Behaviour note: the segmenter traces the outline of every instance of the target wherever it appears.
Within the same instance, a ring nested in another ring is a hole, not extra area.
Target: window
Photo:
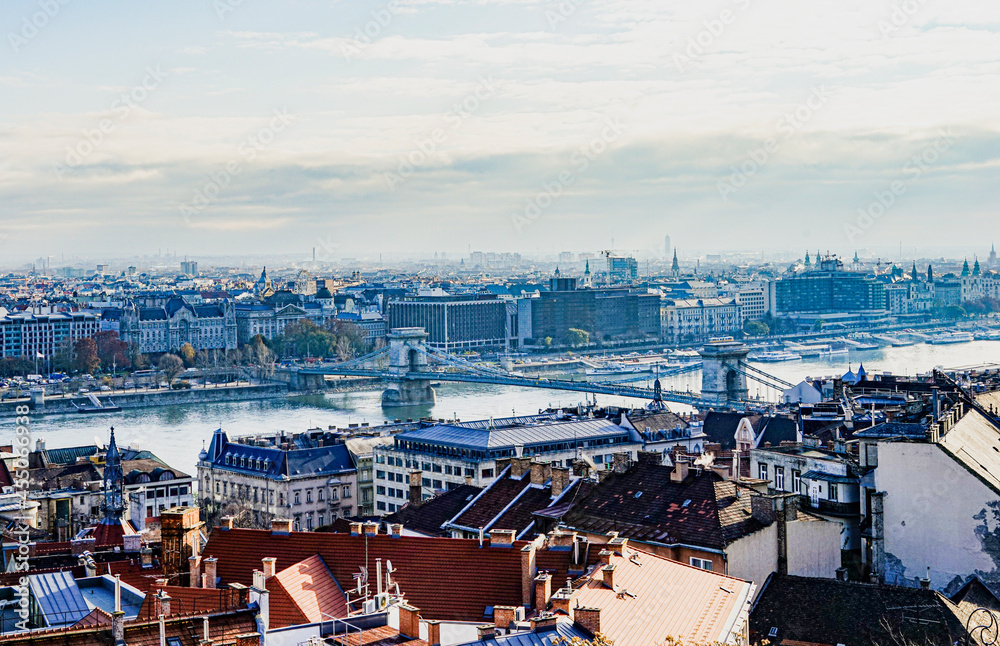
[[[775,466],[775,476],[774,485],[775,489],[783,491],[784,489],[784,468]]]
[[[385,511],[386,510],[386,506],[385,502],[379,500],[376,504],[376,508],[381,511]]]
[[[445,465],[444,469],[446,475],[452,475],[453,473],[453,469],[451,465]]]
[[[482,478],[492,478],[493,476],[493,469],[483,469],[482,472]]]
[[[697,558],[691,556],[689,561],[690,565],[704,570],[713,571],[713,564],[711,560]]]
[[[325,515],[321,513],[318,516],[317,520],[318,526],[322,527],[324,524]]]
[[[306,523],[307,531],[312,531],[314,528],[314,521],[312,515],[308,515],[306,519]]]
[[[422,486],[426,488],[430,488],[431,486],[431,479],[429,478],[422,478]]]
[[[297,505],[301,504],[300,497],[300,491],[296,490],[295,492],[294,490],[294,504]]]
[[[317,492],[317,501],[319,502],[323,502],[324,500],[324,492],[325,490],[323,488],[319,488]]]
[[[338,497],[337,487],[333,487],[331,488],[330,499],[332,501],[336,501]]]
[[[342,491],[342,497],[346,499],[351,497],[351,486],[349,485],[344,485]]]
[[[839,487],[836,483],[831,483],[829,486],[828,497],[830,501],[836,502],[838,501]]]
[[[377,495],[384,496],[386,492],[386,488],[383,486],[378,486],[377,485],[376,490]]]
[[[307,489],[306,492],[306,503],[312,503],[312,489]]]
[[[763,463],[759,464],[759,480],[769,480],[768,473],[768,465]]]
[[[791,472],[792,478],[792,490],[797,493],[801,493],[801,474],[799,470],[794,470],[794,468]]]
[[[385,479],[385,471],[383,470],[376,470],[376,479]]]
[[[475,470],[471,468],[465,468],[465,469],[464,473],[465,477],[470,477],[470,478],[475,476]]]
[[[284,493],[279,493],[279,506],[284,506],[285,504],[285,500]]]
[[[435,490],[439,490],[443,488],[442,480],[436,479],[434,480],[433,481],[433,487]]]

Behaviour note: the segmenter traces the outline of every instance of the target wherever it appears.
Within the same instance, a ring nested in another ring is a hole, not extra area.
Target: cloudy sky
[[[1000,3],[943,0],[723,0],[702,3],[655,0],[433,0],[353,1],[175,0],[159,3],[68,0],[3,0],[0,23],[0,259],[79,253],[127,256],[169,249],[183,254],[310,253],[336,258],[377,252],[494,250],[539,251],[661,248],[665,233],[681,248],[830,249],[847,254],[858,248],[947,246],[975,251],[1000,236],[998,164],[1000,153]]]

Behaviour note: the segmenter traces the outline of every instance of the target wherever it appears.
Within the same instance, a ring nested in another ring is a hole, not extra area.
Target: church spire
[[[120,521],[125,508],[123,489],[123,473],[120,453],[116,443],[113,426],[111,428],[111,435],[105,459],[105,465],[103,477],[104,497],[102,508],[105,523],[116,523]]]

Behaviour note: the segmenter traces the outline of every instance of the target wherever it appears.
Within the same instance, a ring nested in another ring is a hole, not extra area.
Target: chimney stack
[[[422,471],[417,470],[409,472],[409,504],[413,506],[418,506],[423,503],[422,488]]]
[[[521,457],[510,458],[510,477],[514,479],[519,479],[526,473],[530,471],[531,467],[531,458]]]
[[[399,634],[412,640],[420,639],[419,630],[419,609],[404,603],[398,607],[399,615]]]
[[[378,531],[379,525],[377,522],[369,521],[364,523],[363,527],[365,536],[378,536]]]
[[[350,532],[352,536],[360,536],[362,532],[363,527],[363,523],[355,521],[350,523]]]
[[[593,636],[601,632],[601,609],[589,607],[578,607],[574,609],[574,622]]]
[[[276,518],[272,520],[272,534],[285,535],[290,534],[293,526],[293,521],[290,519],[282,519]]]
[[[427,638],[426,640],[429,646],[441,646],[440,627],[440,622],[436,620],[429,620],[426,622],[427,626]]]
[[[223,516],[220,520],[220,524],[219,528],[225,530],[230,530],[234,528],[235,521],[235,517],[231,516]]]
[[[559,496],[568,488],[570,479],[570,469],[567,467],[554,467],[551,471],[551,492],[553,499]]]
[[[548,606],[551,596],[551,582],[552,578],[550,574],[543,572],[537,575],[534,580],[535,584],[535,609],[540,613],[544,613]]]
[[[509,548],[513,546],[514,538],[516,533],[515,530],[510,530],[494,529],[490,531],[490,547],[498,547]]]
[[[209,557],[203,560],[203,565],[205,577],[205,587],[211,589],[216,589],[217,569],[217,558],[209,556]]]
[[[530,465],[530,482],[535,485],[544,485],[549,480],[551,473],[551,468],[548,463],[532,462]]]
[[[498,628],[506,630],[509,630],[515,620],[515,606],[498,606],[500,605],[494,607],[494,625]]]
[[[550,631],[555,630],[557,626],[557,618],[555,614],[551,613],[542,613],[535,617],[531,618],[530,622],[531,626],[531,631],[535,633]]]
[[[629,453],[614,453],[612,456],[613,472],[620,474],[625,473],[631,465],[631,458]]]
[[[196,555],[189,557],[189,587],[194,588],[200,587],[201,579],[201,557]]]
[[[658,451],[637,451],[637,462],[640,464],[651,465],[658,466],[663,464],[663,457]]]
[[[687,477],[690,469],[690,466],[687,460],[679,457],[675,461],[674,468],[670,476],[671,482],[680,483],[684,481]]]
[[[389,524],[390,535],[394,538],[400,538],[402,534],[403,525],[398,523]]]
[[[170,607],[171,598],[161,588],[154,597],[154,615],[158,617],[161,616],[169,616],[171,611],[171,605]]]
[[[265,580],[269,579],[275,576],[276,572],[276,557],[264,557],[262,560],[262,570]]]
[[[607,587],[614,591],[614,574],[616,566],[610,563],[602,568],[603,582]]]

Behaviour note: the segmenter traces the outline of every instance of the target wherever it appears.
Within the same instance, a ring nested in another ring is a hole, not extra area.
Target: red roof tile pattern
[[[427,642],[419,639],[410,639],[399,634],[398,630],[387,626],[383,626],[365,630],[360,633],[351,633],[346,636],[333,637],[333,641],[341,646],[388,646],[392,645],[401,646],[427,646]]]
[[[314,623],[333,618],[346,618],[348,614],[348,605],[346,596],[332,575],[321,557],[314,555],[279,572],[273,577],[267,580],[266,587],[273,595],[270,604],[270,620],[272,629],[305,623]]]
[[[225,588],[215,589],[199,588],[171,585],[161,586],[151,580],[145,589],[147,593],[139,612],[137,618],[143,620],[155,620],[158,616],[155,611],[154,596],[161,590],[171,599],[169,616],[189,615],[196,613],[214,613],[235,610],[245,608],[248,602],[247,592]]]
[[[428,619],[467,621],[482,621],[487,606],[522,604],[520,549],[526,544],[519,541],[511,548],[480,547],[478,540],[420,537],[362,536],[328,533],[293,532],[285,535],[273,535],[270,531],[235,529],[225,531],[216,529],[202,554],[218,558],[217,572],[223,583],[236,582],[251,585],[253,569],[261,569],[260,558],[270,556],[277,558],[277,568],[283,569],[316,554],[321,557],[343,590],[355,587],[353,576],[363,566],[367,567],[372,588],[377,558],[385,565],[390,559],[396,572],[392,577],[409,603],[421,609],[421,615]],[[566,552],[552,560],[564,562],[563,569],[567,569],[571,554]]]
[[[112,623],[112,618],[110,614],[100,608],[94,608],[92,611],[82,618],[71,627],[78,628],[102,626],[110,626]]]
[[[721,549],[738,538],[754,532],[765,526],[752,516],[751,497],[749,491],[713,472],[692,470],[682,483],[672,482],[670,467],[638,463],[622,474],[612,474],[586,497],[579,500],[563,519],[567,525],[579,530],[598,533],[618,531],[621,536],[637,540],[667,544],[680,543],[716,549]]]

